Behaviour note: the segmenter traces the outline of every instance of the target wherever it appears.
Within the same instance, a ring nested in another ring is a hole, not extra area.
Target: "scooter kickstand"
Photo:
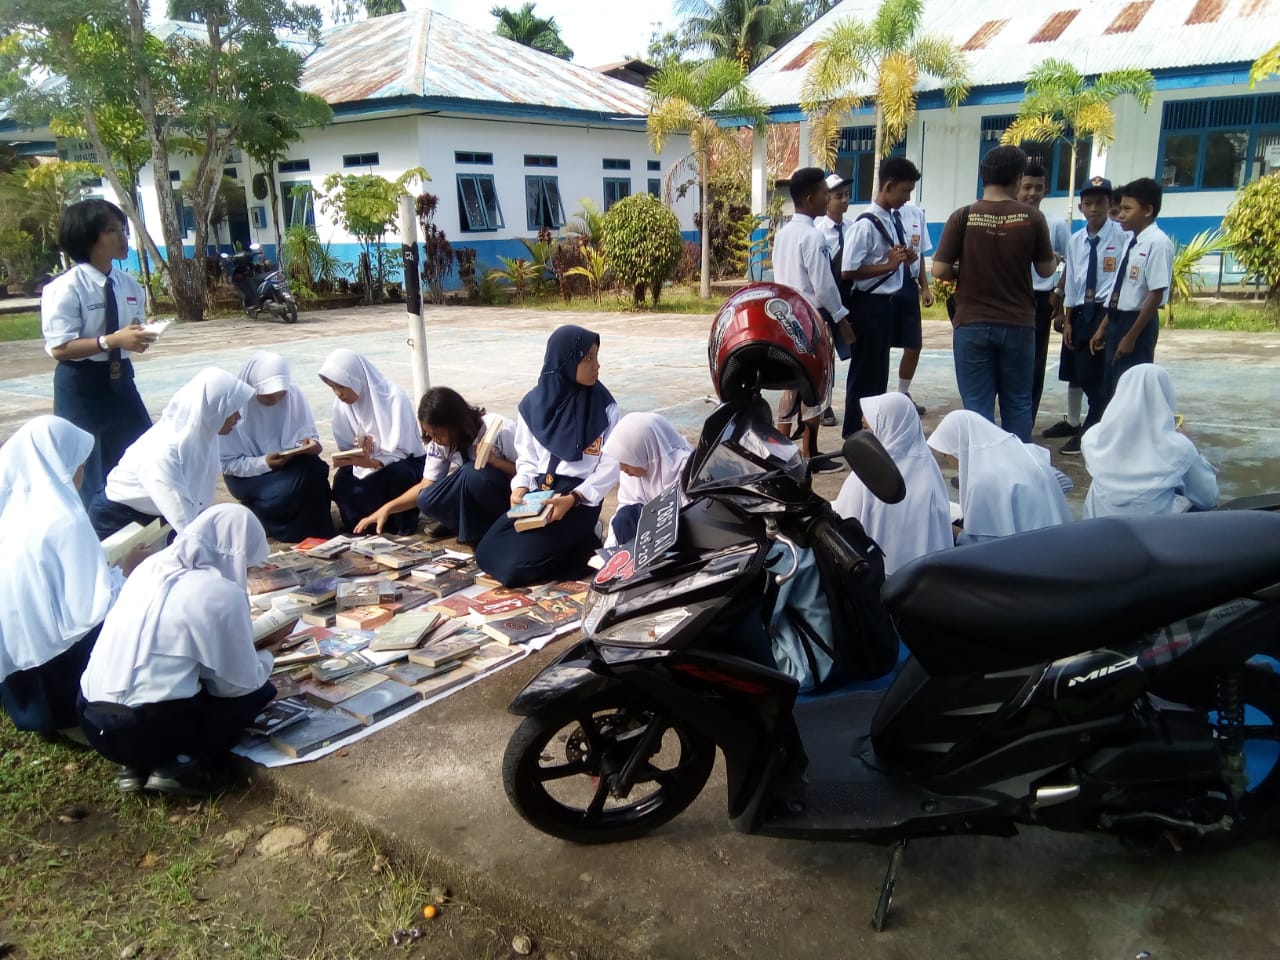
[[[876,908],[872,920],[872,927],[877,933],[883,931],[892,902],[894,890],[908,840],[904,839],[896,844],[892,852],[884,880],[882,884]]]

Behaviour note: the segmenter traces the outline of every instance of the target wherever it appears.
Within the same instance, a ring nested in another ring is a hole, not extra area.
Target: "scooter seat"
[[[1107,518],[1082,521],[928,555],[900,569],[885,584],[882,598],[897,620],[901,637],[925,668],[936,674],[1000,669],[1053,660],[1136,636],[1280,581],[1280,513],[1233,511],[1125,519]]]

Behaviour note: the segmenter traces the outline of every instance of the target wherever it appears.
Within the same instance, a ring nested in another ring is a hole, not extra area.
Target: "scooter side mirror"
[[[230,259],[229,255],[225,252],[221,252],[219,257],[223,260],[228,260]]]
[[[255,242],[250,244],[249,250],[255,253],[261,251],[261,245]]]
[[[877,498],[886,503],[895,504],[903,500],[906,492],[905,483],[901,474],[893,460],[880,442],[869,430],[864,429],[856,432],[844,441],[842,452],[852,471]]]

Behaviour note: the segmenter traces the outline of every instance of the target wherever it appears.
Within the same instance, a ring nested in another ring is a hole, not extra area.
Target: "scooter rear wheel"
[[[627,840],[642,836],[678,815],[697,797],[708,779],[715,759],[715,742],[678,724],[651,706],[607,697],[525,719],[511,737],[503,761],[504,784],[511,803],[525,820],[544,833],[577,843],[603,843]],[[619,797],[614,788],[630,763],[632,787]]]

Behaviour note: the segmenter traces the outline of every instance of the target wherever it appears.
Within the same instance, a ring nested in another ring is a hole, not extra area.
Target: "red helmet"
[[[781,284],[762,282],[748,285],[729,297],[712,322],[708,350],[710,371],[717,395],[723,401],[732,401],[760,389],[797,390],[805,404],[815,407],[826,398],[830,380],[833,348],[830,330],[818,312],[799,292]]]

